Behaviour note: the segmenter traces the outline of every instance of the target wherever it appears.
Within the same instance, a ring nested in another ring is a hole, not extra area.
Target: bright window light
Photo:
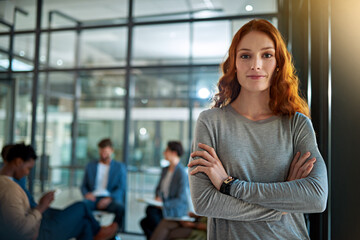
[[[25,71],[32,70],[33,68],[32,66],[22,62],[15,59],[13,59],[12,63],[12,67],[13,71]],[[7,59],[3,59],[1,60],[0,61],[0,67],[3,67],[4,69],[8,69],[9,65],[9,61]]]

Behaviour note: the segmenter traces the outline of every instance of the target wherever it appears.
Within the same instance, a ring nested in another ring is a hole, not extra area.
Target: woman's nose
[[[261,59],[258,57],[254,57],[251,65],[251,69],[253,70],[257,70],[261,69]]]

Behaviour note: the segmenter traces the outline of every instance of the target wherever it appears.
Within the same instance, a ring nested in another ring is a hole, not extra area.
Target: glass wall
[[[6,144],[9,136],[9,133],[6,131],[9,127],[9,110],[11,98],[10,86],[9,82],[1,82],[0,80],[0,145],[2,146]]]
[[[0,78],[0,145],[5,144],[11,132],[7,130],[12,89],[15,94],[14,142],[22,141],[35,145],[39,156],[34,177],[34,193],[37,197],[44,191],[58,187],[71,194],[56,201],[55,206],[65,206],[82,198],[79,190],[86,163],[98,158],[97,144],[102,138],[109,137],[114,141],[114,159],[127,165],[128,175],[125,232],[141,233],[139,222],[145,213],[146,204],[138,202],[138,198],[153,197],[161,169],[166,164],[162,154],[169,140],[180,140],[186,150],[181,163],[187,164],[196,120],[200,112],[211,107],[211,98],[216,92],[216,84],[220,76],[219,64],[225,59],[233,34],[250,19],[248,15],[265,17],[277,26],[277,0],[254,1],[220,0],[204,1],[186,0],[105,0],[101,1],[69,0],[64,1],[44,0],[41,13],[37,11],[36,0],[10,0],[0,2],[1,9],[7,9],[4,16],[0,16],[6,24],[0,27],[0,70],[5,75]],[[41,16],[41,26],[36,30],[36,15]],[[33,99],[37,100],[35,121],[33,117]],[[10,56],[13,56],[11,69],[9,69]],[[40,41],[39,47],[35,44],[38,37]],[[9,26],[15,27],[12,35]]]

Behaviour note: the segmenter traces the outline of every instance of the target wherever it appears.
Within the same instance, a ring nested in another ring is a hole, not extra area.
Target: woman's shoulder
[[[217,118],[224,116],[224,114],[228,111],[227,106],[226,107],[218,108],[214,108],[216,107],[209,109],[205,110],[200,113],[199,118],[201,120],[207,120]]]
[[[293,117],[292,119],[294,123],[300,123],[311,122],[310,118],[304,114],[299,112],[296,112]]]
[[[296,112],[290,119],[291,124],[293,129],[296,130],[300,130],[306,128],[312,128],[312,123],[310,118],[304,114],[299,112]]]

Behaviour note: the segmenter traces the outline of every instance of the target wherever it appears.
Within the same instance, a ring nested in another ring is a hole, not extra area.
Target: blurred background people
[[[180,162],[180,158],[183,153],[183,148],[181,142],[175,141],[168,141],[167,147],[163,153],[164,157],[169,163],[168,167],[163,168],[160,179],[156,188],[155,195],[155,200],[163,203],[163,207],[148,206],[146,210],[146,217],[141,220],[140,224],[148,240],[157,226],[164,217],[181,217],[187,215],[188,207],[187,193],[188,185],[188,178],[184,167]]]
[[[191,212],[189,212],[189,216],[196,221],[178,220],[172,220],[164,219],[159,223],[151,237],[151,240],[170,240],[174,239],[181,240],[179,239],[196,240],[206,240],[207,234],[206,236],[207,224],[207,218],[198,216]]]
[[[85,170],[83,181],[81,187],[81,191],[85,199],[84,201],[90,210],[98,210],[110,212],[115,214],[114,222],[118,224],[119,229],[123,229],[124,206],[126,183],[126,169],[125,165],[112,159],[113,151],[114,153],[113,146],[111,139],[107,138],[102,140],[98,143],[99,153],[99,160],[88,163]]]
[[[54,209],[48,207],[54,198],[54,191],[46,193],[40,200],[38,205],[34,200],[33,197],[25,187],[25,178],[29,173],[37,157],[32,147],[21,144],[10,144],[3,147],[1,155],[4,160],[4,165],[0,172],[1,176],[6,176],[18,184],[14,189],[17,189],[17,195],[11,194],[9,196],[18,198],[10,205],[5,199],[3,203],[4,194],[8,194],[8,189],[13,189],[8,186],[7,188],[0,188],[1,202],[1,211],[0,215],[1,223],[6,222],[0,226],[1,230],[4,234],[5,239],[35,239],[44,240],[48,239],[57,240],[66,240],[70,238],[102,240],[111,238],[116,234],[117,228],[117,224],[113,224],[107,227],[101,227],[95,219],[91,212],[83,202],[79,202],[75,203],[63,210]],[[38,212],[42,213],[38,219]],[[22,191],[18,190],[20,185]],[[26,193],[26,200],[23,193]],[[12,187],[14,182],[10,182]],[[11,210],[10,206],[15,207]],[[30,219],[29,216],[35,216]],[[29,215],[28,212],[34,213]],[[2,225],[5,229],[1,229]]]

